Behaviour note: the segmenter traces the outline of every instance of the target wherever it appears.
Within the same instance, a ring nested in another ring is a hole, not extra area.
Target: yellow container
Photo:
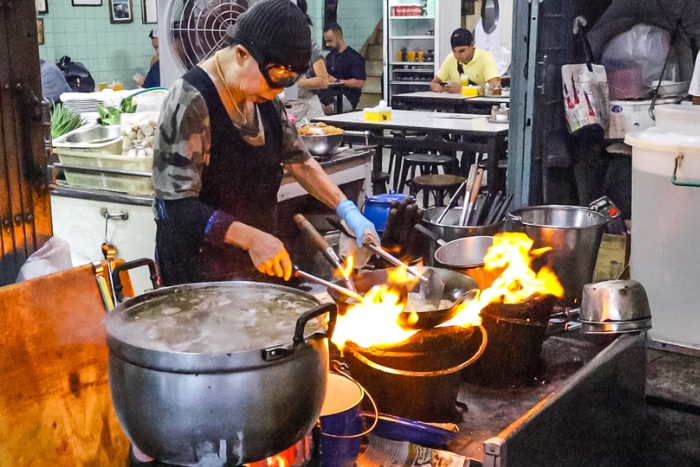
[[[461,94],[466,97],[475,97],[480,95],[481,93],[481,88],[477,86],[462,86],[461,90]]]
[[[387,121],[391,120],[391,109],[378,110],[374,109],[364,109],[364,121]]]

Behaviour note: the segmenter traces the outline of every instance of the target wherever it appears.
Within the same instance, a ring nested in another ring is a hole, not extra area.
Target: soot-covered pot
[[[159,289],[121,303],[105,319],[109,351],[109,377],[112,399],[119,420],[128,437],[144,453],[163,462],[187,466],[206,465],[234,466],[262,459],[282,451],[297,442],[311,429],[318,418],[324,400],[328,368],[328,343],[336,317],[336,305],[323,305],[311,295],[288,287],[250,282],[192,284]]]

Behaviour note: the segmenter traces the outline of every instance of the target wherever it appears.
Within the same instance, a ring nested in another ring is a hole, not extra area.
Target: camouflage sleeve
[[[154,143],[154,163],[152,181],[156,196],[159,216],[164,216],[172,220],[183,230],[197,232],[203,235],[203,240],[215,243],[223,243],[228,228],[236,219],[230,214],[218,211],[198,199],[202,186],[202,171],[209,162],[209,152],[211,137],[208,109],[203,97],[196,88],[182,80],[178,80],[171,88],[163,104]]]
[[[283,136],[283,145],[281,153],[280,161],[285,164],[291,164],[302,163],[311,157],[296,129],[295,125],[290,122],[287,116],[284,106],[279,98],[274,98],[274,103],[282,120]]]
[[[182,80],[178,80],[171,88],[163,104],[154,143],[154,163],[152,181],[157,199],[172,200],[198,196],[201,189],[203,168],[209,163],[210,127],[208,109],[203,97],[196,88]]]

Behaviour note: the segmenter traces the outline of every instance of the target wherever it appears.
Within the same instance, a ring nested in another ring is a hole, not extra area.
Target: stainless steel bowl
[[[635,281],[612,280],[598,283],[586,284],[583,289],[582,303],[579,318],[582,324],[582,333],[596,334],[640,331],[651,328],[651,313],[646,292],[642,285]]]
[[[311,154],[313,156],[321,158],[330,158],[336,151],[342,142],[343,134],[335,134],[331,135],[300,135],[306,147]]]
[[[94,144],[103,144],[118,139],[121,135],[120,125],[110,125],[106,126],[97,126],[78,131],[66,137],[64,142],[68,143],[85,145]]]
[[[690,85],[689,81],[676,82],[674,81],[662,80],[658,90],[658,97],[671,97],[680,95],[685,94],[688,90]],[[660,81],[656,80],[652,82],[652,89],[656,89]]]

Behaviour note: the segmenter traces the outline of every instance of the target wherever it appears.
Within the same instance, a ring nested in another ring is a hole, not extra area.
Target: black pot
[[[481,313],[483,327],[487,330],[488,343],[482,356],[475,364],[465,369],[463,375],[465,380],[476,384],[493,387],[521,386],[535,384],[540,367],[540,356],[548,325],[555,301],[554,297],[548,295],[519,304],[510,304],[493,303],[484,308]]]
[[[365,387],[375,400],[380,412],[426,422],[457,422],[461,420],[461,414],[457,407],[457,398],[461,377],[458,372],[437,376],[411,376],[390,373],[367,364],[365,360],[404,372],[419,372],[423,373],[436,372],[457,366],[466,361],[475,354],[480,342],[472,338],[475,328],[445,327],[419,332],[403,344],[391,346],[374,347],[367,349],[361,348],[352,343],[348,343],[344,353],[346,361],[354,378]]]

